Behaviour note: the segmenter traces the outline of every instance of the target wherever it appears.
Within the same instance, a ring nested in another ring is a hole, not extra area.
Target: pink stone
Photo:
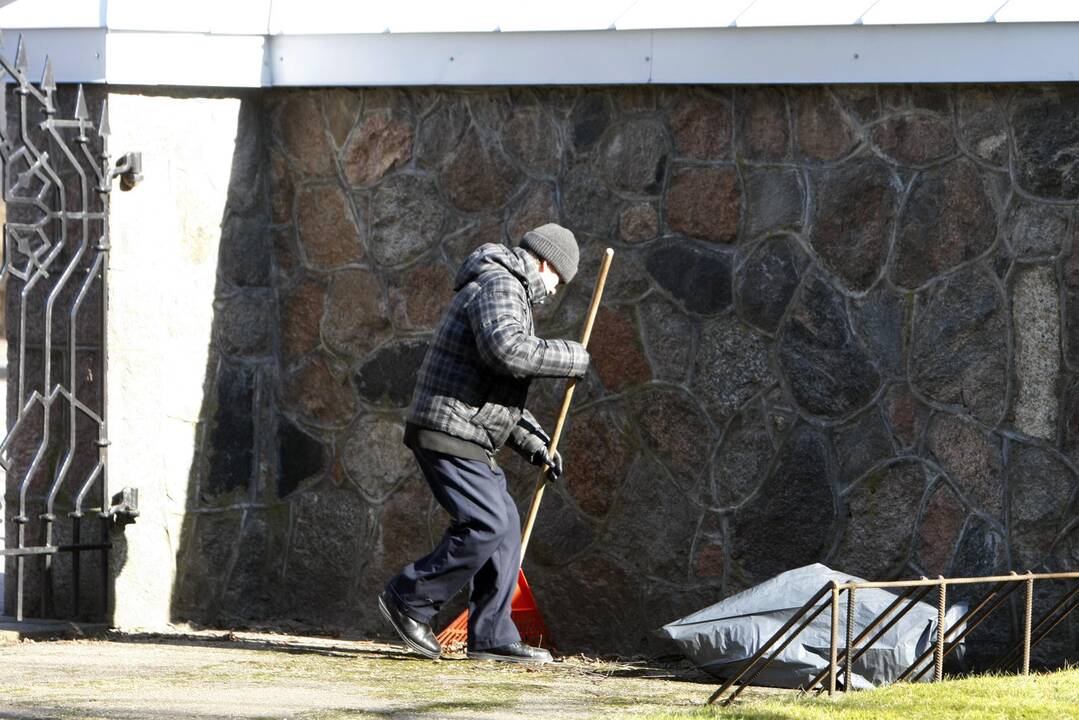
[[[355,401],[347,376],[338,376],[321,356],[314,356],[289,374],[281,383],[282,404],[310,421],[320,425],[339,426],[347,422],[352,416],[355,410]]]
[[[327,295],[326,310],[322,325],[323,336],[330,347],[356,360],[361,359],[366,353],[391,333],[387,304],[378,278],[373,272],[357,269],[346,269],[335,274]]]
[[[350,184],[354,186],[365,186],[377,181],[390,170],[405,164],[411,159],[413,133],[411,125],[408,121],[385,114],[376,114],[368,117],[351,139],[345,151],[343,162],[345,173]]]
[[[731,107],[727,99],[717,95],[711,95],[683,103],[670,115],[670,123],[677,154],[687,158],[703,160],[719,160],[730,159],[732,130]]]
[[[280,306],[281,340],[283,360],[286,366],[292,365],[303,356],[315,349],[319,343],[319,327],[325,303],[325,288],[322,283],[313,279],[306,279],[281,293]]]
[[[945,484],[940,482],[927,507],[917,534],[918,551],[922,566],[929,576],[934,576],[947,573],[950,559],[959,537],[966,515],[964,508],[951,491]]]
[[[836,160],[849,152],[857,141],[857,133],[827,90],[815,88],[798,92],[796,103],[799,148],[805,157],[817,160]]]
[[[344,193],[335,185],[319,185],[306,188],[298,193],[298,224],[300,243],[309,264],[313,268],[327,270],[362,261],[364,257],[364,250],[360,242],[359,231],[354,220],[351,207]]]
[[[310,176],[327,177],[335,174],[332,160],[333,154],[325,130],[321,111],[314,95],[308,92],[289,94],[281,107],[278,119],[280,138],[287,152],[300,172]]]
[[[618,392],[630,386],[645,382],[651,379],[652,374],[650,365],[644,355],[639,334],[635,326],[623,313],[607,308],[599,308],[596,320],[598,330],[591,339],[589,348],[594,366],[605,388],[613,392]]]
[[[741,206],[741,192],[736,170],[731,167],[685,167],[675,172],[667,197],[667,221],[672,230],[693,237],[724,243],[734,242],[737,238]]]

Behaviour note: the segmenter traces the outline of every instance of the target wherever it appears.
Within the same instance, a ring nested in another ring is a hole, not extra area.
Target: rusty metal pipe
[[[804,629],[823,612],[828,605],[823,603],[815,610],[793,631],[788,636],[765,660],[732,694],[722,705],[727,706],[741,693],[745,687],[749,686],[752,682]]]
[[[880,624],[905,600],[909,599],[907,606],[893,618],[870,640],[859,650],[853,656],[852,663],[856,662],[920,601],[932,588],[926,587],[921,589],[911,588],[896,598],[855,640],[855,644],[859,643]],[[825,677],[828,669],[824,669],[803,689],[803,693],[813,690]],[[823,683],[817,691],[818,695],[824,691],[825,687]],[[910,597],[916,593],[916,597]]]
[[[976,620],[970,622],[945,650],[945,657],[968,635],[993,613],[1018,586],[1014,584],[1001,592]],[[966,613],[954,626],[952,630],[962,627],[967,620],[972,617],[974,612],[984,607],[995,591],[991,591],[976,607]],[[896,682],[904,680],[920,665],[928,658],[933,649],[926,651],[902,674],[897,678]],[[926,665],[916,672],[912,679],[917,682],[928,670],[930,666]],[[1003,584],[997,586],[1003,587]]]
[[[709,699],[707,704],[711,704],[731,686],[740,680],[757,661],[806,613],[831,589],[832,583],[826,584],[808,601],[755,653],[746,662],[738,673],[726,681],[719,689],[715,691]]]
[[[1063,596],[1050,610],[1046,612],[1035,626],[1033,632],[1038,634],[1038,639],[1032,642],[1032,646],[1038,642],[1075,608],[1075,606],[1070,608],[1048,628],[1042,631],[1042,627],[1049,621],[1052,616],[1074,597],[1079,594],[1079,585]],[[1021,649],[1021,645],[1016,645],[1001,661],[994,665],[994,669],[1001,669],[1009,666],[1015,662]]]

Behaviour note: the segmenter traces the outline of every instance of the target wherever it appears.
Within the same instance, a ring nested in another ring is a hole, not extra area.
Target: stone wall
[[[225,212],[214,335],[220,362],[209,376],[204,441],[193,470],[189,509],[173,616],[218,624],[291,620],[361,633],[382,632],[373,597],[399,566],[432,547],[446,523],[400,440],[404,413],[426,342],[451,296],[452,273],[469,250],[484,242],[513,242],[532,226],[555,220],[575,230],[583,248],[580,278],[539,315],[542,336],[577,337],[603,247],[617,252],[590,349],[595,363],[577,393],[563,445],[567,480],[547,492],[525,569],[560,648],[629,653],[655,651],[652,628],[790,568],[817,561],[870,579],[1079,568],[1079,327],[1073,307],[1079,299],[1079,93],[1068,87],[841,86],[837,87],[274,91],[263,98],[263,162],[234,163],[230,202],[250,212]],[[539,381],[531,395],[535,415],[552,424],[562,385]],[[535,475],[508,452],[502,457],[516,498],[526,506]],[[1079,626],[1074,618],[1040,656],[1051,663],[1079,645]],[[263,222],[250,189],[269,188]],[[998,640],[1014,621],[1015,606],[991,630]]]

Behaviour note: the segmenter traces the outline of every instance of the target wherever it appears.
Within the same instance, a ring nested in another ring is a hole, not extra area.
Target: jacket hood
[[[495,243],[488,243],[479,247],[466,258],[457,272],[454,283],[455,292],[487,272],[496,271],[507,271],[521,282],[525,287],[529,302],[534,305],[543,301],[548,295],[537,267],[528,257],[528,252],[520,248],[510,248],[504,245]]]

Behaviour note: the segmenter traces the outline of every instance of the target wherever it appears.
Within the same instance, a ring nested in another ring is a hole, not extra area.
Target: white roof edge
[[[938,82],[1046,82],[1079,80],[1079,53],[1075,52],[1079,23],[811,26],[702,29],[480,33],[257,35],[124,31],[97,29],[4,29],[4,54],[11,62],[17,33],[26,36],[32,78],[39,78],[46,51],[52,54],[57,82],[206,87],[281,87],[399,85],[523,85],[679,83],[751,84]]]

